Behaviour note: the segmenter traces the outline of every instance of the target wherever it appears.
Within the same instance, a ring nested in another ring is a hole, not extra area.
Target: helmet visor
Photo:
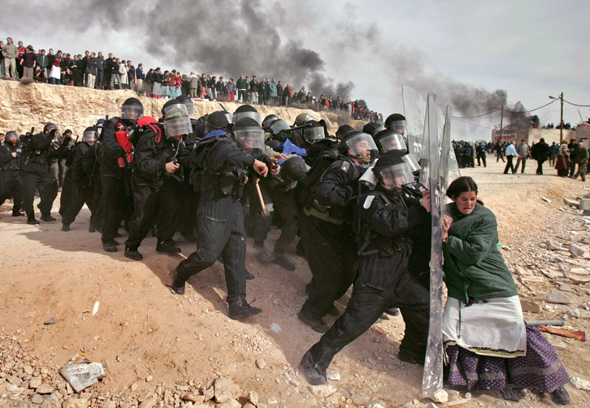
[[[191,116],[195,114],[195,108],[193,103],[192,100],[188,99],[183,99],[182,102],[185,106],[188,114]]]
[[[305,139],[310,142],[313,142],[320,139],[324,139],[326,137],[325,132],[323,127],[319,126],[320,127],[314,127],[306,128],[304,131]]]
[[[401,134],[395,133],[379,139],[379,143],[382,149],[383,153],[393,150],[397,150],[406,151],[407,149],[406,145]]]
[[[373,139],[371,136],[365,133],[361,133],[345,141],[349,150],[349,154],[353,156],[366,158],[370,158],[376,156],[377,148]]]
[[[422,169],[419,163],[413,154],[407,154],[403,156],[402,155],[402,159],[409,167],[411,172],[413,173]]]
[[[164,129],[167,137],[172,138],[177,138],[183,135],[192,133],[192,127],[189,116],[176,116],[178,117],[165,118],[163,122]]]
[[[90,143],[94,143],[96,140],[96,134],[97,132],[93,130],[88,130],[84,132],[83,138],[84,142]]]
[[[12,131],[8,131],[5,137],[5,139],[6,141],[12,144],[16,144],[18,140],[18,136],[16,132]]]
[[[246,128],[234,129],[234,132],[236,139],[237,144],[242,148],[248,149],[261,148],[264,146],[264,133],[263,129],[255,127],[244,127]]]
[[[390,128],[396,133],[404,135],[406,134],[406,121],[404,120],[398,120],[400,121],[395,121],[390,123]]]
[[[237,123],[240,120],[244,118],[251,118],[258,122],[258,124],[262,124],[262,117],[260,113],[256,112],[238,112],[233,114],[233,123]]]
[[[399,188],[405,184],[413,183],[414,179],[411,169],[407,163],[400,163],[383,168],[378,170],[377,174],[379,179],[383,186],[389,189]]]
[[[274,136],[283,130],[287,130],[291,127],[283,120],[278,120],[270,126],[270,131]]]
[[[142,116],[144,111],[143,106],[139,105],[123,105],[122,108],[121,118],[123,119],[132,120],[137,120]]]

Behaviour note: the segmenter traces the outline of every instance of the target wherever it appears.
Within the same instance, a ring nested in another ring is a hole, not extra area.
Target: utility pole
[[[561,117],[560,122],[561,120],[560,127],[560,144],[562,140],[563,142],[563,129],[564,125],[563,120],[563,107],[564,103],[563,98],[563,91],[560,95],[561,107]]]
[[[502,104],[501,110],[501,114],[500,131],[500,137],[499,141],[502,142],[503,140],[503,130],[502,132],[503,126],[503,106]]]

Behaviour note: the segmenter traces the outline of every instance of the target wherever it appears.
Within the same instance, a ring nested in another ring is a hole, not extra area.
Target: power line
[[[534,109],[523,111],[512,111],[505,109],[504,110],[505,112],[518,114],[519,113],[527,113],[535,111],[545,107],[553,103],[559,99],[555,99],[550,102],[542,106],[538,107]],[[458,116],[452,116],[452,118],[457,119],[466,119],[477,118],[489,115],[498,111],[502,109],[500,108],[496,108],[496,109],[487,113],[475,116],[468,117]],[[581,106],[586,106],[584,105],[578,105]]]
[[[487,127],[464,121],[459,118],[452,117],[455,119],[470,126],[474,126],[486,129],[493,130],[496,128]]]
[[[490,112],[483,114],[475,116],[468,117],[458,116],[452,116],[452,118],[457,119],[461,118],[464,119],[476,118],[486,116],[498,111],[502,109],[500,108],[496,108],[496,109]]]
[[[564,99],[563,100],[563,101],[571,105],[577,106],[580,107],[590,107],[590,105],[586,105],[576,104],[568,101]]]
[[[527,113],[535,111],[545,107],[559,100],[559,98],[557,98],[546,104],[542,106],[531,110],[523,111],[513,111],[505,110],[506,112],[513,113]]]

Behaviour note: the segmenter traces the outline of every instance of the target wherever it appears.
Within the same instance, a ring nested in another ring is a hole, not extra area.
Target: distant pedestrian
[[[543,171],[542,167],[543,163],[547,160],[550,154],[550,149],[548,145],[542,137],[539,142],[532,147],[531,152],[532,157],[536,160],[538,164],[536,172],[537,175],[543,175]]]
[[[527,143],[525,139],[522,139],[520,144],[516,149],[518,156],[517,162],[514,171],[515,174],[517,172],[520,164],[522,164],[521,173],[521,174],[525,172],[526,161],[529,157],[531,153],[530,148]]]
[[[504,172],[504,174],[508,174],[508,171],[511,170],[513,175],[516,172],[514,167],[513,162],[514,157],[518,157],[518,154],[515,147],[516,142],[512,141],[507,145],[505,150],[507,163]]]

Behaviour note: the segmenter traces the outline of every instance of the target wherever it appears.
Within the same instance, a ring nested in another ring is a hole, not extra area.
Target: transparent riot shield
[[[427,176],[427,186],[430,191],[431,199],[432,237],[430,268],[430,312],[428,341],[423,376],[421,398],[433,395],[443,387],[443,352],[442,323],[443,309],[442,300],[443,296],[442,245],[442,208],[444,200],[444,194],[440,181],[440,172],[441,152],[439,140],[439,109],[436,103],[436,95],[429,93],[427,103],[424,142],[425,150],[428,150],[428,170],[424,172]]]
[[[424,130],[424,122],[426,111],[426,102],[421,94],[414,89],[406,85],[402,85],[402,95],[404,107],[404,112],[406,120],[406,131],[408,151],[413,154],[416,158],[421,159],[422,155]]]

